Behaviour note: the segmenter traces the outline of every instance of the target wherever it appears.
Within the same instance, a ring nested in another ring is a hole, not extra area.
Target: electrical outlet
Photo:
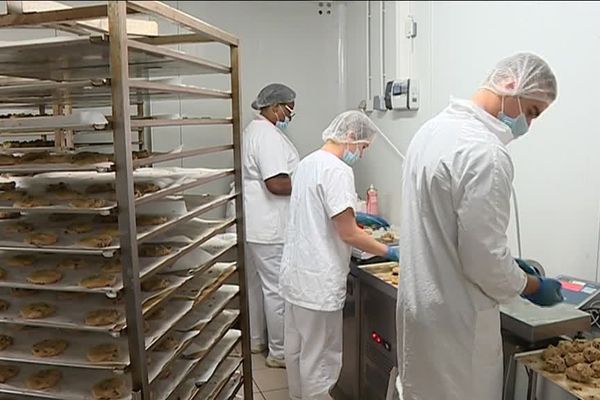
[[[333,15],[333,2],[318,2],[317,13],[322,16],[329,16]]]

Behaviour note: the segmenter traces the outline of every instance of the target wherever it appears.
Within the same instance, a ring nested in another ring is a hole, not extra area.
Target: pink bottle
[[[373,215],[377,215],[379,214],[378,205],[378,193],[374,186],[370,185],[369,189],[367,191],[367,213]]]

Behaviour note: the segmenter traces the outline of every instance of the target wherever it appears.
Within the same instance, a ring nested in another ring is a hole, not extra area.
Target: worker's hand
[[[538,290],[534,293],[530,295],[524,295],[524,297],[533,303],[545,307],[552,306],[559,303],[563,301],[564,299],[561,292],[561,284],[558,280],[550,278],[543,278],[538,276],[540,283]]]
[[[519,258],[515,258],[515,261],[517,264],[526,274],[536,276],[541,278],[541,274],[539,270],[525,261]]]
[[[399,260],[399,251],[397,247],[394,247],[388,246],[386,255],[385,258],[391,261],[395,261],[398,262]]]
[[[386,220],[381,217],[361,212],[356,212],[356,221],[359,225],[371,227],[376,228],[381,228],[381,227],[385,228],[391,226]]]

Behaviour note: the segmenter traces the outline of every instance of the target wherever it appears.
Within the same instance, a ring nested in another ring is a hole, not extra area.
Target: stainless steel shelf
[[[0,75],[58,81],[88,80],[110,77],[110,52],[108,35],[83,38],[54,38],[25,43],[16,42],[0,45]],[[180,75],[219,74],[227,74],[231,72],[230,67],[192,56],[173,50],[140,42],[131,39],[126,42],[129,55],[129,76],[143,78],[148,76],[155,77],[164,77]]]
[[[86,108],[107,107],[112,104],[112,99],[110,79],[94,79],[78,81],[66,82],[41,81],[36,84],[31,83],[8,86],[0,86],[0,107],[12,108],[19,107],[36,107],[45,106],[51,109],[53,105],[58,104],[69,105],[74,108]],[[227,91],[192,86],[178,85],[146,80],[131,80],[129,100],[132,105],[150,101],[203,99],[222,99],[226,100],[231,98],[231,93]]]

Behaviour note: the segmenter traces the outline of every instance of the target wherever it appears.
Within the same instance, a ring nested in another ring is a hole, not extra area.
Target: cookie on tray
[[[14,341],[12,337],[8,335],[0,334],[0,351],[2,351],[13,345]]]
[[[82,198],[78,199],[74,199],[69,202],[69,206],[74,208],[93,209],[97,208],[101,208],[105,206],[107,202],[103,199],[93,198]]]
[[[77,270],[83,268],[87,265],[87,263],[83,258],[75,257],[68,257],[70,258],[66,258],[59,261],[56,267],[57,269],[62,271]]]
[[[21,307],[20,312],[21,317],[27,319],[43,319],[51,316],[56,313],[56,307],[50,304],[41,302],[39,303],[33,303],[27,304]]]
[[[25,242],[32,245],[37,246],[49,246],[58,243],[58,236],[51,232],[35,232],[27,235]]]
[[[14,267],[24,267],[33,265],[38,259],[38,257],[34,255],[28,254],[20,254],[9,257],[5,262],[7,266]]]
[[[49,389],[54,387],[58,384],[62,377],[62,373],[57,369],[45,369],[37,372],[33,374],[26,379],[26,384],[29,389],[36,390],[42,390]]]
[[[1,299],[0,300],[0,312],[7,311],[10,307],[10,303],[8,301]]]
[[[0,166],[4,166],[13,165],[18,161],[18,159],[11,155],[4,154],[0,154]]]
[[[91,223],[83,222],[75,222],[70,224],[65,228],[64,233],[67,234],[82,234],[91,232],[94,228],[92,224]]]
[[[172,252],[172,246],[165,244],[142,244],[139,248],[139,257],[162,257],[168,255]]]
[[[105,326],[114,324],[118,322],[121,318],[121,314],[118,310],[114,309],[101,309],[88,312],[85,318],[85,324],[91,326]]]
[[[167,288],[169,286],[170,282],[168,279],[160,277],[156,275],[144,280],[141,284],[141,288],[143,292],[153,292]]]
[[[29,196],[15,202],[13,206],[16,208],[25,208],[46,207],[53,205],[47,198],[43,198],[37,197]]]
[[[175,336],[169,335],[159,342],[155,348],[154,347],[154,351],[160,352],[164,352],[176,349],[180,342],[173,337]]]
[[[114,378],[109,378],[95,384],[92,388],[92,392],[94,399],[99,400],[110,400],[119,399],[125,396],[127,390],[125,382],[122,378],[118,377],[112,377]]]
[[[136,222],[138,226],[155,226],[164,224],[168,222],[168,218],[166,216],[156,215],[141,215],[136,217]]]
[[[144,182],[140,183],[134,183],[134,191],[135,197],[142,197],[142,196],[147,194],[156,192],[160,190],[161,188],[157,184],[150,182]]]
[[[31,273],[26,279],[29,283],[41,285],[50,284],[56,283],[62,279],[62,273],[56,269],[44,269],[42,270],[38,270]]]
[[[102,163],[112,161],[113,157],[109,154],[105,154],[96,152],[80,152],[75,154],[71,156],[71,161],[76,164],[84,165]]]
[[[18,375],[20,371],[19,367],[10,365],[0,365],[0,383],[6,383]]]
[[[89,349],[86,356],[87,356],[88,361],[95,363],[117,361],[120,357],[120,351],[119,346],[113,343],[106,343],[97,345]]]
[[[122,266],[121,261],[119,257],[115,257],[105,261],[101,267],[101,272],[106,274],[117,273],[121,273],[122,271]]]
[[[32,224],[25,222],[15,222],[7,225],[4,230],[6,234],[20,234],[33,232],[35,228]]]
[[[103,234],[98,235],[84,238],[79,240],[79,244],[86,247],[101,248],[110,247],[113,242],[113,238],[111,235]]]
[[[66,340],[58,339],[47,339],[34,344],[32,347],[32,354],[37,357],[41,357],[45,358],[57,356],[61,354],[66,350],[68,346],[68,342]]]
[[[111,274],[96,274],[98,275],[93,275],[83,279],[80,282],[80,286],[90,289],[93,289],[113,286],[116,282],[116,276]]]

